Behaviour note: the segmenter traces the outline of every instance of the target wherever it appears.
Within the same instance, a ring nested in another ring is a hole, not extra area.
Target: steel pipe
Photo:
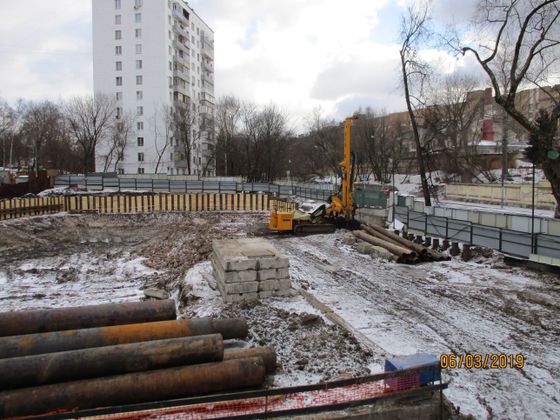
[[[0,337],[0,359],[74,350],[141,342],[198,335],[215,334],[220,333],[225,339],[234,338],[245,339],[248,333],[247,324],[244,318],[226,319],[195,318],[185,320],[165,321],[137,324],[133,324],[94,328],[4,337]]]
[[[176,319],[176,306],[174,300],[115,303],[88,306],[41,310],[8,312],[0,313],[0,336],[6,336],[41,333],[46,332],[128,324],[160,321]]]
[[[166,368],[176,366],[214,362],[223,360],[224,349],[222,336],[218,334],[179,338],[143,342],[37,355],[4,359],[0,359],[0,390],[40,385],[120,374]]]
[[[8,391],[0,393],[0,418],[44,414],[62,410],[72,410],[164,400],[236,389],[240,389],[260,386],[265,380],[265,368],[262,358],[254,358],[230,360],[221,362],[179,367],[101,378],[76,381]]]
[[[277,362],[276,353],[272,348],[268,347],[256,347],[252,348],[246,348],[226,350],[224,351],[223,360],[231,360],[247,358],[254,357],[259,357],[263,360],[265,367],[267,373],[274,373],[276,370]]]

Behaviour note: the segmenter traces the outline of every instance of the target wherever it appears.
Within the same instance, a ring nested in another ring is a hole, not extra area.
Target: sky
[[[290,124],[296,132],[304,131],[311,112],[319,108],[324,117],[341,120],[361,107],[390,112],[405,110],[405,104],[399,79],[398,40],[400,16],[405,6],[405,0],[348,0],[344,2],[332,0],[192,0],[188,3],[215,30],[215,96],[231,95],[263,105],[274,103],[288,115]],[[62,100],[73,96],[93,94],[93,77],[91,27],[91,0],[28,0],[24,1],[0,0],[0,97],[14,103],[18,98]],[[470,18],[475,0],[433,0],[434,20],[448,23],[464,23]],[[425,57],[447,72],[476,67],[472,59],[456,57],[434,49],[423,52]]]

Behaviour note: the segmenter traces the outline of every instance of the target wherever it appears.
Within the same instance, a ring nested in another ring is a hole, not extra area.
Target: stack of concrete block
[[[290,294],[291,282],[289,276],[289,259],[277,251],[269,241],[261,238],[242,239],[213,241],[213,247],[212,262],[214,275],[223,298],[226,303],[250,301],[276,296],[286,296]]]

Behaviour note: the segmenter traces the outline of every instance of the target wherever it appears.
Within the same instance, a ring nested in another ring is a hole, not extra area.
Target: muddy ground
[[[211,316],[219,317],[244,316],[249,322],[249,339],[243,345],[270,345],[276,349],[280,367],[277,374],[269,380],[269,385],[290,385],[367,374],[375,358],[368,350],[364,350],[346,331],[325,320],[299,296],[283,299],[269,299],[256,304],[223,304],[217,291],[208,259],[211,252],[212,240],[250,236],[261,231],[266,214],[200,213],[195,216],[186,214],[126,215],[59,215],[29,218],[0,222],[0,311],[70,306],[144,299],[143,289],[156,287],[167,291],[178,303],[180,317]]]
[[[499,254],[483,253],[467,263],[460,260],[405,266],[359,254],[349,232],[303,237],[275,236],[269,237],[278,249],[290,257],[290,273],[294,289],[304,289],[325,304],[354,329],[375,344],[375,350],[366,350],[347,332],[328,321],[294,290],[293,297],[266,300],[258,304],[242,305],[224,305],[217,291],[208,259],[213,239],[258,235],[267,216],[263,214],[212,214],[191,215],[168,214],[128,216],[55,216],[28,218],[0,223],[0,311],[77,305],[115,301],[137,300],[143,297],[142,288],[156,286],[166,290],[177,300],[181,316],[246,316],[250,327],[248,344],[273,345],[277,351],[281,368],[268,384],[273,386],[308,383],[381,371],[385,357],[423,352],[434,354],[523,354],[526,362],[523,369],[454,369],[444,371],[444,380],[451,382],[446,394],[461,412],[479,418],[555,418],[560,409],[560,276],[507,266]]]

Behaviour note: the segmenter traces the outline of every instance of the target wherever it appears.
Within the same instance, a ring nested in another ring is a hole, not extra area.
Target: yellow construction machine
[[[352,194],[353,189],[354,177],[351,160],[351,124],[357,117],[346,118],[344,128],[344,160],[339,164],[342,168],[342,182],[338,193],[333,195],[329,198],[328,203],[319,206],[310,212],[304,212],[297,210],[290,212],[278,211],[277,207],[271,210],[270,219],[267,230],[281,232],[292,232],[296,234],[329,233],[334,232],[336,227],[344,227],[352,229],[360,226],[354,219],[355,207]]]

